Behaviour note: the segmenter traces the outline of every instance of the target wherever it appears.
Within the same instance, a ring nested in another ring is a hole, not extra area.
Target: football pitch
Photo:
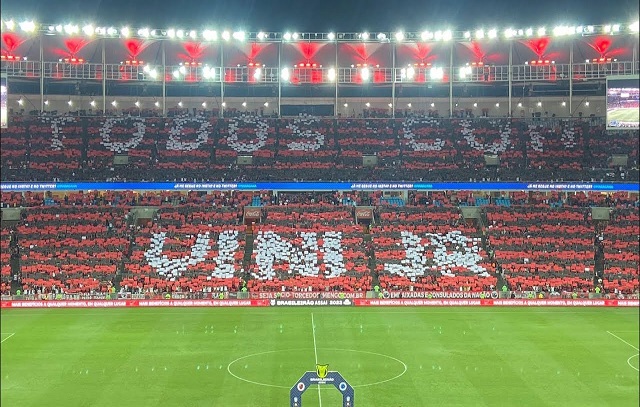
[[[607,121],[632,122],[636,123],[640,122],[640,110],[636,108],[618,108],[616,109],[611,109],[607,111]]]
[[[289,406],[289,390],[306,371],[314,371],[317,362],[341,373],[355,388],[355,407],[490,406],[639,406],[639,309],[506,308],[502,309],[468,308],[311,308],[281,309],[157,308],[153,309],[56,309],[2,310],[1,315],[1,404],[14,407],[40,406],[198,406],[245,407]],[[313,386],[303,394],[303,407],[342,406],[337,388]]]

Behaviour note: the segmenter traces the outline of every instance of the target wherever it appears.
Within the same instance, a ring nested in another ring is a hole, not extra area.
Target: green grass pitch
[[[153,309],[79,309],[3,310],[1,314],[1,405],[16,407],[40,406],[91,407],[136,406],[204,406],[239,407],[288,406],[289,389],[306,370],[315,370],[316,361],[340,372],[355,387],[357,407],[488,406],[639,406],[638,350],[639,346],[639,309],[508,308],[504,309],[457,308],[394,308],[338,309],[322,308],[266,309],[157,308]],[[309,388],[303,397],[303,407],[340,406],[340,395],[334,387]]]
[[[640,122],[640,110],[636,108],[620,108],[616,109],[612,109],[607,111],[607,118],[608,122],[615,120],[622,122]]]

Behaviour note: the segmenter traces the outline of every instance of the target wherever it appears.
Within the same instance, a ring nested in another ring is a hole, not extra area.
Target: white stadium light
[[[509,39],[515,36],[515,30],[511,28],[509,28],[505,30],[504,33],[505,38]]]
[[[173,73],[172,72],[174,78],[178,79],[180,76],[180,71],[178,70],[174,70]]]
[[[118,34],[117,29],[116,29],[113,27],[109,27],[106,32],[107,32],[107,35],[112,36],[114,36]]]
[[[517,106],[520,108],[522,108],[522,106],[523,106],[521,102],[519,102]]]
[[[460,67],[459,72],[459,77],[462,79],[464,79],[472,74],[472,68],[468,66],[463,66],[465,67]]]
[[[20,106],[23,106],[24,104],[24,100],[21,98],[17,101]]]
[[[501,106],[499,105],[501,104],[497,103],[495,104],[496,108],[499,108]]]
[[[407,105],[408,108],[411,108],[412,106],[413,105],[409,102]]]
[[[481,30],[477,30],[475,34],[476,39],[483,39],[484,37],[484,31],[480,29]]]
[[[432,102],[430,105],[430,107],[433,107],[431,108],[435,107],[435,103]]]
[[[612,27],[612,32],[617,33],[620,31],[620,26],[621,28],[620,24],[614,24]]]
[[[61,25],[56,25],[55,27],[55,31],[59,33],[62,33],[63,29],[63,26]]]
[[[106,27],[96,27],[95,29],[95,33],[101,36],[103,36],[105,35],[107,30]]]
[[[399,42],[404,40],[405,36],[403,32],[401,31],[395,33],[395,40]]]
[[[134,104],[135,106],[139,108],[141,105],[139,101],[137,100]]]
[[[182,108],[183,107],[183,103],[184,102],[180,101],[178,102],[178,106]]]
[[[182,39],[183,38],[185,34],[184,35],[184,30],[179,29],[179,30],[176,31],[176,37],[180,39]]]
[[[85,25],[82,29],[83,33],[88,36],[92,36],[94,33],[94,27],[91,25]]]
[[[94,107],[96,106],[96,102],[95,100],[91,100],[90,105],[90,106]]]
[[[49,104],[49,100],[45,100],[44,103],[44,104],[48,106]]]
[[[189,37],[194,40],[197,38],[197,32],[195,30],[191,30],[189,33]]]
[[[546,35],[546,28],[544,27],[539,27],[537,31],[537,35],[540,37],[542,37]]]
[[[203,38],[207,41],[213,41],[217,40],[217,33],[216,31],[208,30],[204,30],[203,33]]]
[[[223,30],[222,37],[225,41],[229,41],[231,37],[230,33],[228,33],[230,32],[225,30],[224,32]]]
[[[471,32],[467,31],[463,33],[463,35],[465,39],[470,39],[471,37]]]
[[[329,68],[327,72],[327,76],[329,81],[333,81],[336,80],[336,72],[335,68]]]
[[[632,23],[629,25],[629,29],[631,32],[638,33],[640,30],[640,23],[637,19],[636,21]]]
[[[595,29],[593,25],[588,25],[586,28],[586,32],[589,33],[593,33]]]
[[[370,77],[370,72],[369,68],[366,67],[361,69],[361,79],[364,81],[368,81]]]
[[[348,103],[344,103],[344,105],[343,105],[346,109],[348,107]]]
[[[367,32],[363,32],[360,36],[362,40],[368,40],[369,38],[369,33]]]
[[[292,36],[291,37],[291,33],[287,32],[285,34],[284,32],[283,39],[286,41],[290,41]]]
[[[130,33],[130,31],[128,27],[123,27],[120,31],[121,35],[126,38],[129,37]]]
[[[5,26],[7,29],[7,30],[11,31],[15,28],[15,24],[13,20],[9,20],[5,22]]]
[[[148,74],[152,79],[156,79],[158,75],[158,73],[156,69],[151,69]]]
[[[290,77],[290,73],[288,68],[283,68],[281,71],[281,79],[284,81],[289,81]]]
[[[425,31],[421,33],[421,37],[422,41],[426,41],[431,40],[434,38],[434,34],[432,32],[428,31]]]
[[[387,37],[385,33],[380,33],[376,36],[378,40],[383,41],[387,39]],[[398,41],[402,41],[400,40],[402,39],[398,40]]]
[[[430,78],[433,80],[439,80],[443,79],[444,75],[443,69],[439,67],[434,67],[430,69]]]
[[[35,31],[36,27],[35,23],[32,21],[24,21],[19,24],[20,28],[22,31],[30,33]]]
[[[390,102],[388,105],[389,108],[392,108],[393,106],[392,102],[391,104]]]
[[[176,36],[176,30],[174,29],[168,29],[167,32],[167,37],[171,39],[175,38]]]
[[[328,33],[327,38],[328,40],[333,41],[335,38],[335,34],[333,32],[329,32],[331,33]]]
[[[79,27],[76,25],[70,24],[68,24],[64,26],[64,31],[68,34],[77,34],[79,30]]]
[[[222,102],[221,105],[222,107],[226,107],[226,102]]]
[[[215,70],[207,66],[203,67],[203,78],[206,79],[214,79],[215,77]]]
[[[180,74],[185,75],[186,73],[186,67],[184,66],[180,66],[179,71]]]
[[[244,107],[248,106],[247,105],[246,101],[243,101],[242,106]]]
[[[111,104],[113,107],[117,107],[117,103],[118,104],[116,100],[113,100],[111,103]]]
[[[452,39],[453,35],[451,30],[446,30],[443,32],[442,39],[444,41],[449,41]]]
[[[525,34],[528,38],[529,37],[533,36],[533,30],[532,28],[527,28],[529,29],[526,29]]]
[[[154,104],[156,108],[160,107],[160,102],[158,101],[157,100]]]
[[[566,106],[566,102],[564,101],[560,104],[564,107]]]
[[[262,69],[260,68],[256,68],[254,72],[253,77],[256,80],[260,80],[261,78],[262,73]]]
[[[149,37],[150,33],[150,30],[148,28],[138,29],[138,35],[144,38],[145,38]]]
[[[585,103],[585,106],[589,106],[590,104],[589,100],[588,102],[587,100]]]
[[[434,37],[436,41],[441,41],[443,37],[443,35],[442,31],[438,30],[437,32],[436,30]]]
[[[241,31],[236,31],[238,32],[234,32],[233,35],[232,35],[235,40],[240,41],[244,41],[245,39],[245,32]]]
[[[263,107],[268,107],[269,105],[268,101],[267,103],[266,101],[263,105],[265,106]]]
[[[266,34],[264,32],[260,31],[257,35],[257,39],[261,41],[265,39],[266,38]]]
[[[205,102],[204,102],[200,105],[204,108],[208,107],[207,106],[206,100]]]
[[[477,102],[475,103],[473,103],[473,107],[476,108],[478,106]]]
[[[370,103],[368,102],[366,102],[365,105],[368,109],[370,107]]]
[[[493,39],[497,38],[497,29],[491,29],[490,31],[489,29],[488,35],[489,39]]]
[[[297,40],[299,38],[299,34],[295,32],[292,35],[292,39],[295,40]]]

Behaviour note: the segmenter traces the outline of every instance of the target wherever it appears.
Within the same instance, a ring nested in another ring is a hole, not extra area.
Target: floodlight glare
[[[197,38],[197,32],[195,30],[191,30],[189,33],[189,37],[194,40]]]
[[[256,80],[260,80],[262,72],[261,68],[256,68],[254,72],[253,77]]]
[[[74,101],[70,100],[66,103],[70,106],[73,106],[73,102]]]
[[[242,31],[238,31],[233,33],[233,38],[238,41],[244,41],[245,39],[245,33]]]
[[[522,107],[522,103],[520,101],[517,106],[520,108]]]
[[[68,34],[75,34],[79,31],[79,27],[76,25],[68,24],[64,26],[64,31]]]
[[[423,41],[427,41],[433,39],[434,35],[433,33],[428,31],[425,31],[421,33],[421,38]]]
[[[411,108],[412,106],[413,105],[409,102],[407,105],[408,108]]]
[[[91,100],[90,104],[93,108],[94,106],[95,108],[96,104],[95,100]]]
[[[329,32],[331,33],[328,33],[327,38],[328,40],[333,41],[335,38],[335,34],[333,32]]]
[[[17,101],[20,106],[23,106],[24,102],[25,101],[21,98]]]
[[[367,67],[361,69],[361,79],[364,81],[368,81],[370,77],[370,72],[369,68],[365,68]]]
[[[83,33],[88,36],[90,36],[94,34],[94,27],[91,25],[85,25],[82,29]]]
[[[495,39],[497,36],[497,29],[490,29],[488,33],[488,37],[491,39]]]
[[[464,38],[466,39],[470,39],[471,35],[472,34],[468,31],[464,32]]]
[[[140,106],[140,102],[138,101],[137,100],[134,104],[135,106],[139,108]]]
[[[174,29],[168,29],[167,32],[167,37],[172,39],[176,37],[176,30]]]
[[[431,107],[435,107],[435,103],[432,102],[430,105]]]
[[[327,76],[329,81],[334,81],[336,78],[336,72],[335,68],[329,68],[327,72]]]
[[[107,32],[107,35],[112,36],[113,36],[117,34],[117,30],[113,27],[109,27],[106,32]]]
[[[474,103],[473,106],[474,108],[477,107],[477,103]]]
[[[183,107],[183,103],[184,102],[180,101],[178,102],[178,106],[182,108]]]
[[[392,102],[391,104],[390,102],[388,105],[389,108],[392,108],[393,106]]]
[[[248,106],[247,105],[246,101],[243,101],[242,106],[244,107]]]
[[[297,40],[299,38],[299,34],[295,32],[292,35],[292,39],[295,40]]]
[[[640,30],[640,22],[637,20],[629,25],[629,29],[631,32],[638,33]]]
[[[231,37],[230,33],[228,33],[230,32],[225,30],[224,32],[223,30],[222,37],[225,41],[229,41]]]
[[[442,40],[443,35],[442,31],[439,30],[435,32],[435,36],[434,36],[436,41],[438,41]]]
[[[216,31],[208,30],[204,30],[203,34],[203,38],[207,41],[215,41],[217,38],[217,33]]]
[[[161,102],[157,101],[154,103],[155,107],[160,107],[160,103]]]
[[[200,105],[204,108],[208,107],[207,106],[206,100],[205,102],[204,102]]]
[[[495,104],[496,108],[499,108],[500,104],[498,103]]]
[[[266,101],[263,105],[266,107],[270,106],[269,105],[268,101],[267,103]]]
[[[367,108],[370,107],[370,103],[368,102],[366,103],[365,104],[365,105]]]
[[[152,79],[156,79],[158,75],[158,73],[156,69],[151,69],[153,70],[150,70],[148,74]]]
[[[120,31],[121,35],[126,38],[129,37],[130,33],[130,31],[128,27],[123,27]]]
[[[284,81],[289,81],[290,77],[290,73],[288,68],[283,68],[281,71],[281,79]]]
[[[540,37],[542,37],[546,35],[546,28],[544,27],[539,27],[537,31],[537,35]]]
[[[262,31],[257,34],[257,39],[262,41],[263,40],[266,38],[266,34]]]
[[[145,38],[149,37],[150,33],[150,30],[148,28],[138,29],[138,35],[144,38]]]
[[[186,74],[186,68],[185,66],[181,66],[179,69],[179,71],[182,75]]]
[[[385,33],[380,33],[376,36],[378,40],[382,41],[386,40],[387,37]],[[402,41],[402,39],[397,39],[397,41]],[[398,35],[397,33],[396,36]]]
[[[430,69],[430,78],[434,80],[439,80],[443,79],[444,75],[443,69],[438,67],[434,67]]]
[[[477,30],[475,34],[476,39],[483,39],[484,37],[484,31],[482,30]]]
[[[180,73],[179,70],[174,70],[173,73],[172,72],[174,78],[178,79],[180,77]]]
[[[405,37],[403,32],[400,31],[395,33],[395,38],[397,42],[403,41]]]
[[[506,39],[512,38],[515,34],[515,30],[511,28],[504,30],[504,35]]]
[[[452,31],[450,30],[446,30],[443,32],[442,39],[444,41],[450,41],[452,38]]]
[[[117,101],[115,100],[114,99],[111,103],[112,106],[116,107],[117,105]]]
[[[612,32],[616,33],[620,31],[620,24],[614,24],[612,27]]]
[[[283,38],[284,40],[289,41],[291,40],[291,33],[287,32],[285,34],[284,32]]]
[[[367,32],[363,32],[361,35],[361,39],[364,40],[368,40],[369,38],[369,33]]]
[[[182,39],[184,36],[184,30],[179,29],[179,30],[176,31],[176,37],[180,39]]]
[[[529,37],[533,36],[533,29],[531,28],[527,28],[529,29],[526,29],[525,33],[527,37]]]
[[[13,20],[9,20],[5,22],[5,27],[10,31],[14,29],[15,28],[15,24]]]
[[[21,30],[25,32],[30,32],[28,33],[35,31],[35,29],[36,27],[34,22],[32,21],[24,21],[19,24]]]

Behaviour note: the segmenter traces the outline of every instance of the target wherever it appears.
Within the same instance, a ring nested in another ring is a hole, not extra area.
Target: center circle
[[[638,358],[640,354],[635,354],[628,358],[627,362],[630,367],[637,371],[639,370],[639,368],[633,365],[631,362],[634,358]]]
[[[288,386],[261,382],[248,379],[237,374],[232,371],[232,366],[242,361],[252,358],[266,355],[270,355],[280,353],[313,352],[315,349],[284,349],[280,350],[274,350],[255,353],[240,357],[230,362],[227,367],[227,370],[230,375],[242,381],[256,385],[277,388],[290,389],[304,372],[295,372],[295,378],[291,381],[292,385]],[[408,368],[406,364],[401,360],[389,355],[374,352],[350,349],[328,348],[319,348],[318,351],[335,352],[348,352],[385,358],[391,361],[395,364],[402,366],[402,370],[400,373],[388,378],[368,383],[352,385],[353,388],[366,387],[385,383],[399,378],[405,374]],[[377,360],[375,363],[379,371],[381,363]]]

